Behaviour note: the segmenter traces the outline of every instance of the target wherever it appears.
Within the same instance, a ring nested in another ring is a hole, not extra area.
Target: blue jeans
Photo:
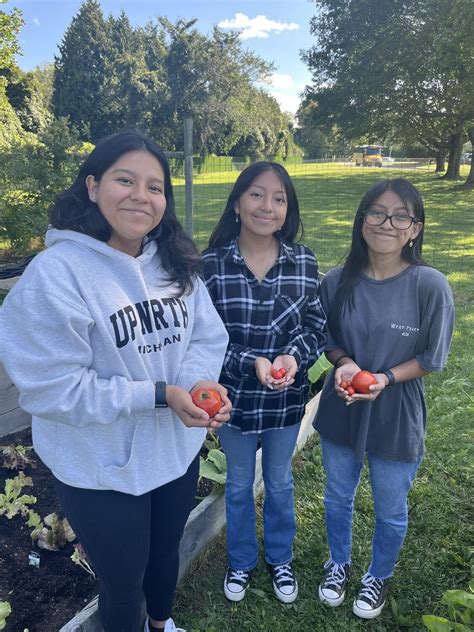
[[[390,577],[393,573],[408,528],[408,513],[407,498],[421,460],[421,456],[416,463],[393,461],[368,454],[368,461],[376,521],[372,545],[372,557],[369,572],[372,576],[382,579]],[[352,530],[352,523],[354,500],[363,464],[355,459],[352,449],[336,444],[321,437],[323,463],[326,475],[326,486],[324,500],[327,534],[331,559],[338,564],[351,563]]]
[[[256,515],[253,488],[255,473],[257,442],[261,442],[263,479],[265,490],[263,516],[265,559],[271,565],[283,564],[292,560],[292,547],[296,529],[294,501],[292,467],[291,463],[300,425],[296,424],[282,429],[269,430],[259,434],[255,433],[243,435],[239,429],[223,426],[218,433],[227,460],[226,505],[227,531],[227,547],[230,568],[241,570],[250,570],[256,567],[258,560],[258,546],[256,534]]]

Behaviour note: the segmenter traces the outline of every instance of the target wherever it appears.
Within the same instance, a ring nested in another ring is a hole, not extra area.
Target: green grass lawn
[[[474,410],[471,386],[474,382],[472,367],[474,330],[474,296],[472,278],[474,251],[474,192],[460,191],[455,183],[442,180],[431,170],[366,169],[329,164],[295,165],[289,168],[298,193],[305,229],[304,242],[314,250],[324,271],[337,264],[349,247],[353,217],[360,198],[367,188],[379,178],[402,176],[411,180],[421,190],[426,206],[425,256],[428,262],[446,274],[454,291],[457,313],[456,329],[449,364],[443,373],[429,376],[426,381],[429,412],[427,453],[410,497],[410,529],[390,593],[393,600],[378,619],[370,623],[359,620],[351,614],[351,603],[358,580],[367,567],[373,516],[366,477],[359,490],[354,531],[354,580],[350,584],[346,603],[334,610],[324,607],[316,597],[316,588],[321,576],[321,566],[327,557],[322,499],[323,479],[319,447],[316,439],[296,458],[295,469],[298,533],[295,545],[295,566],[300,584],[300,596],[294,604],[286,606],[274,599],[270,579],[262,560],[254,576],[247,597],[241,604],[230,605],[223,595],[222,584],[226,566],[224,533],[200,558],[180,587],[176,607],[176,620],[190,632],[233,632],[239,630],[326,632],[354,630],[422,630],[421,615],[425,613],[448,614],[439,601],[444,591],[455,587],[466,588],[471,574],[470,547],[473,541],[471,502],[472,490],[472,434],[471,429]],[[195,176],[195,237],[200,248],[204,247],[221,212],[238,172],[230,171]],[[179,218],[184,219],[183,180],[175,180]]]
[[[454,290],[457,310],[456,329],[448,367],[440,374],[433,374],[426,379],[429,414],[426,455],[410,497],[410,525],[407,539],[390,592],[390,600],[379,619],[366,623],[352,615],[351,606],[358,580],[368,566],[373,518],[370,490],[365,475],[357,496],[353,557],[354,578],[349,585],[346,601],[336,610],[323,606],[316,597],[316,589],[321,576],[321,567],[327,556],[323,508],[323,475],[318,442],[316,437],[295,460],[296,503],[298,526],[294,561],[300,584],[299,599],[292,605],[283,605],[274,598],[270,579],[262,557],[245,600],[239,604],[230,604],[223,595],[222,586],[226,565],[224,534],[218,538],[201,557],[180,586],[176,607],[176,620],[190,632],[227,632],[238,630],[325,632],[371,629],[378,632],[389,630],[423,630],[422,614],[433,613],[446,617],[447,609],[439,603],[443,591],[457,587],[466,589],[471,573],[473,533],[471,504],[472,490],[472,421],[474,409],[471,387],[474,378],[472,368],[474,324],[472,273],[474,248],[473,214],[474,194],[457,190],[431,172],[405,171],[400,173],[420,188],[425,201],[427,214],[425,255],[428,261],[446,273]],[[387,171],[311,165],[312,169],[294,169],[293,175],[300,199],[306,231],[305,241],[317,254],[323,271],[335,265],[347,249],[354,212],[362,193],[378,178],[387,176]],[[235,173],[225,182],[214,182],[208,175],[196,180],[196,225],[198,241],[203,246],[223,206]]]

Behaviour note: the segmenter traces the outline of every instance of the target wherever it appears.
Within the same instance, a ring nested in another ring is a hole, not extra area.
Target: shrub
[[[21,253],[30,249],[32,240],[41,240],[46,230],[48,221],[48,210],[57,194],[69,186],[88,148],[78,144],[77,134],[69,129],[66,119],[56,119],[45,130],[36,136],[29,135],[27,139],[18,140],[0,151],[0,187],[3,203],[0,209],[0,239],[8,239],[14,252]]]

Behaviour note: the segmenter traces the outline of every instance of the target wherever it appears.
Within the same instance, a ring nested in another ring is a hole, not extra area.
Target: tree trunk
[[[440,173],[445,171],[446,152],[443,150],[438,150],[436,154],[436,166],[435,173]]]
[[[460,170],[460,163],[462,151],[463,139],[463,133],[461,131],[451,136],[451,142],[450,146],[447,171],[443,177],[444,179],[453,180],[461,179]]]
[[[474,162],[473,158],[474,151],[471,152],[471,164],[469,173],[467,178],[463,185],[462,184],[463,188],[474,188]],[[473,150],[474,150],[474,127],[470,127],[468,130],[468,136],[472,146]]]

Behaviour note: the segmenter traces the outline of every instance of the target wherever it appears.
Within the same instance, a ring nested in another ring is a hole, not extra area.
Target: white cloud
[[[295,30],[301,28],[297,23],[285,23],[272,20],[262,15],[258,15],[254,18],[250,18],[244,14],[240,13],[236,13],[233,19],[223,20],[217,24],[221,29],[237,29],[242,31],[240,35],[241,39],[260,38],[268,38],[270,33],[280,33],[286,30]]]
[[[294,81],[291,75],[287,74],[282,74],[274,73],[270,78],[270,82],[273,87],[282,90],[292,89],[294,86]]]
[[[40,24],[40,22],[38,18],[34,18],[33,21],[35,25],[39,26]]]
[[[297,111],[299,107],[301,101],[299,95],[294,93],[292,94],[271,90],[270,89],[270,94],[277,100],[283,112],[289,112],[294,115]]]

